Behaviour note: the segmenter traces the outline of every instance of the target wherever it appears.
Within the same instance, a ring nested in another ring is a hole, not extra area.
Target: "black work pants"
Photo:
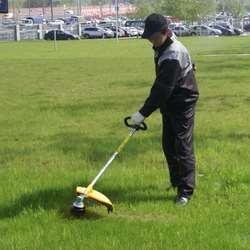
[[[178,188],[178,194],[191,199],[195,186],[195,159],[193,143],[193,134],[195,111],[195,103],[189,106],[181,109],[177,111],[166,111],[162,112],[163,127],[162,142],[163,149],[168,165],[170,179],[172,186]]]

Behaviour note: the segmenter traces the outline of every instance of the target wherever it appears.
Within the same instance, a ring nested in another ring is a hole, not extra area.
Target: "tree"
[[[210,14],[215,13],[216,5],[215,0],[205,1],[207,0],[162,0],[158,1],[157,0],[155,5],[157,12],[158,12],[165,15],[172,16],[176,16],[182,19],[189,21],[194,21],[198,20],[202,17]]]
[[[136,16],[140,17],[144,17],[152,12],[156,12],[164,15],[171,16],[175,16],[188,21],[195,21],[200,19],[204,16],[215,13],[216,7],[216,0],[209,0],[211,1],[203,0],[153,0],[155,1],[149,0],[135,0],[136,10]]]
[[[154,11],[153,4],[154,0],[135,0],[136,11],[134,15],[135,16],[141,18],[143,18],[147,16]]]
[[[249,5],[250,5],[250,1],[248,0],[219,0],[218,3],[218,10],[220,11],[224,11],[230,13],[235,17],[238,17],[243,15],[246,8],[248,4]]]

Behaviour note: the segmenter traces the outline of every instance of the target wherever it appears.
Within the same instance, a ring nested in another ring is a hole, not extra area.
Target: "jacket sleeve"
[[[143,106],[139,111],[143,116],[147,117],[164,103],[166,103],[166,102],[171,95],[177,81],[178,77],[179,76],[181,72],[181,68],[179,62],[176,60],[164,60],[161,64],[157,75],[153,85],[151,89],[150,94],[146,100]]]

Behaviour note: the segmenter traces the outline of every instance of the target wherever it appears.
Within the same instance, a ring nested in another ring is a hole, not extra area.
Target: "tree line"
[[[250,0],[134,0],[134,4],[136,5],[136,11],[135,16],[140,17],[145,17],[148,13],[155,12],[170,16],[175,16],[188,21],[196,21],[200,19],[205,16],[212,15],[218,12],[222,12],[223,11],[229,13],[235,17],[240,17],[250,11]]]

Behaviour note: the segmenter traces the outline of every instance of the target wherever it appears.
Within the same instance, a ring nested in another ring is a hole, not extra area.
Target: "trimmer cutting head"
[[[77,187],[76,190],[77,195],[78,195],[75,201],[72,206],[71,212],[75,215],[80,216],[84,214],[86,209],[85,203],[83,202],[87,199],[88,200],[92,200],[102,205],[106,206],[108,212],[112,212],[113,210],[113,205],[111,201],[103,194],[93,189],[87,190],[87,188],[85,187]]]
[[[76,200],[74,202],[71,207],[71,213],[76,216],[83,216],[81,215],[85,214],[86,207],[84,202],[84,198],[80,196],[77,196]]]
[[[108,212],[112,212],[113,210],[113,205],[111,201],[103,194],[93,189],[91,191],[86,194],[86,198],[84,199],[88,199],[96,201],[96,202],[101,204],[107,207]],[[76,189],[76,193],[79,195],[81,195],[85,193],[87,189],[88,188],[82,187],[77,187]]]

